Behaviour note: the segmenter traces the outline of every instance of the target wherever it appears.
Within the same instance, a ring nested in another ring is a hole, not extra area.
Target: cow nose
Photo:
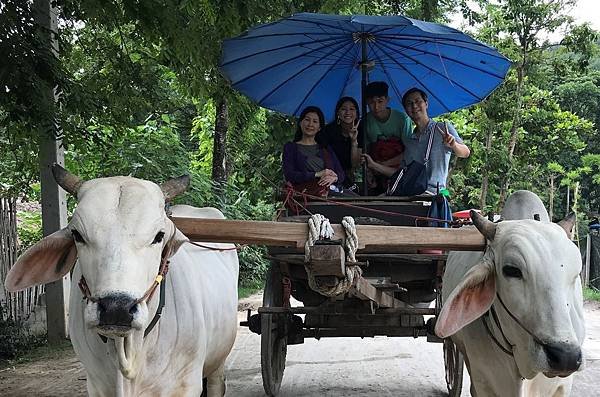
[[[580,366],[582,362],[582,353],[580,347],[564,343],[551,344],[542,345],[546,354],[548,362],[551,368],[556,371],[576,371]]]
[[[130,327],[133,319],[133,315],[137,310],[137,301],[128,295],[122,294],[114,294],[103,297],[98,300],[99,321],[99,325],[113,325]]]

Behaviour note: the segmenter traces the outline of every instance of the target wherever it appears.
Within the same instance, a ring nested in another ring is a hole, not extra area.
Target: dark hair
[[[302,137],[301,123],[302,121],[308,113],[316,113],[319,119],[320,127],[320,132],[324,128],[325,124],[325,120],[324,115],[320,108],[313,106],[308,106],[304,108],[297,119],[297,127],[293,141],[296,142],[303,138]]]
[[[350,102],[355,106],[356,110],[357,119],[360,119],[360,109],[358,103],[353,97],[345,96],[341,98],[340,98],[337,103],[335,109],[334,118],[337,118],[339,110],[344,103],[346,102]]]
[[[365,93],[367,99],[374,97],[388,97],[388,84],[382,81],[375,81],[370,83],[366,87]]]
[[[411,88],[403,95],[402,100],[402,104],[405,109],[406,107],[405,102],[409,95],[413,93],[418,92],[421,96],[424,101],[427,101],[428,99],[427,93],[418,88],[414,87],[412,88]]]

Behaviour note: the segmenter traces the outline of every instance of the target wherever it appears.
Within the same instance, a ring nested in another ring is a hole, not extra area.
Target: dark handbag
[[[423,163],[415,160],[400,169],[390,177],[390,182],[392,182],[389,186],[386,195],[391,196],[412,196],[424,193],[427,189],[429,176],[428,167],[428,163],[435,131],[434,129],[430,134],[429,141]]]

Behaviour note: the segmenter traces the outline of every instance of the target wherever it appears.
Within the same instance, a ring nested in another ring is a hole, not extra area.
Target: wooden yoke
[[[293,247],[303,250],[308,234],[308,224],[302,223],[211,219],[172,217],[172,220],[180,231],[193,241],[251,244],[284,247]],[[359,246],[358,250],[365,252],[403,252],[419,249],[433,249],[471,251],[483,251],[485,247],[485,239],[474,226],[466,226],[459,228],[441,228],[421,227],[356,225]],[[335,238],[343,239],[345,234],[341,225],[334,223]]]

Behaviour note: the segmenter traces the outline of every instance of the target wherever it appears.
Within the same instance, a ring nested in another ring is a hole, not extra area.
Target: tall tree
[[[499,3],[506,31],[515,41],[517,48],[515,69],[516,77],[516,84],[514,94],[514,113],[509,133],[509,140],[507,149],[509,164],[512,164],[522,122],[523,106],[523,91],[527,74],[535,57],[539,55],[543,42],[540,36],[542,32],[552,33],[571,20],[565,13],[566,7],[574,4],[573,0],[507,0]],[[512,172],[508,172],[502,182],[498,206],[503,207],[511,181]]]

